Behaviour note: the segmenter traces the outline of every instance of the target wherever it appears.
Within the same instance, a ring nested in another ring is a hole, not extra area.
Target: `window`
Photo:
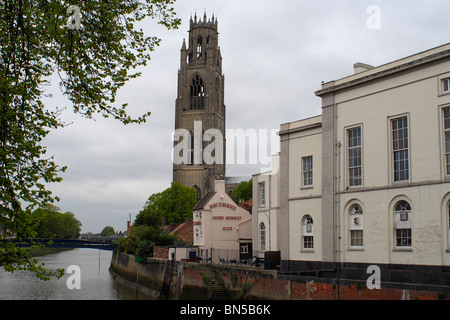
[[[364,244],[363,239],[363,211],[362,207],[358,204],[356,204],[351,207],[349,216],[350,220],[349,222],[350,230],[350,247],[363,247]]]
[[[394,218],[395,236],[396,242],[395,244],[397,248],[408,248],[412,246],[412,240],[411,217],[410,218],[411,212],[411,208],[410,204],[406,201],[399,201],[395,207]]]
[[[448,220],[447,227],[447,253],[450,248],[450,200],[447,204],[446,210],[447,212],[447,222]]]
[[[409,180],[409,155],[408,122],[408,117],[403,117],[401,118],[392,120],[392,128],[393,150],[393,161],[394,181],[404,181]]]
[[[197,42],[197,59],[202,59],[202,37],[198,37]]]
[[[314,247],[313,224],[313,220],[311,216],[307,215],[302,219],[302,248],[306,250],[315,248]]]
[[[200,110],[204,109],[204,95],[205,95],[203,82],[201,78],[197,75],[198,76],[195,76],[191,84],[190,89],[190,110]]]
[[[260,249],[261,251],[265,251],[266,249],[266,234],[265,225],[262,221],[260,225]]]
[[[198,202],[200,201],[202,196],[200,188],[196,185],[194,185],[193,188],[195,190],[196,194],[196,201]],[[200,211],[199,216],[201,221],[201,217],[202,213]]]
[[[265,183],[263,182],[261,183],[259,183],[259,206],[265,206]]]
[[[361,136],[361,127],[357,128],[350,129],[347,131],[348,145],[348,180],[349,186],[362,186],[362,159]]]
[[[194,134],[191,132],[189,132],[188,149],[187,151],[188,155],[187,160],[187,164],[188,166],[192,166],[194,163]]]
[[[446,79],[441,80],[442,84],[442,93],[446,93],[450,92],[450,78],[446,78]]]
[[[443,108],[444,130],[444,141],[445,147],[444,145],[445,159],[446,175],[450,175],[450,108],[445,108],[444,110]]]
[[[303,182],[303,186],[312,186],[313,184],[313,159],[312,155],[307,157],[303,157],[302,160],[302,166]]]

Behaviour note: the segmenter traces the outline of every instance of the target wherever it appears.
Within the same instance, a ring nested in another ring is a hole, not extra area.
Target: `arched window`
[[[396,247],[401,248],[408,248],[412,246],[412,238],[411,215],[411,206],[407,201],[401,200],[395,205],[394,210],[394,227],[396,243]]]
[[[190,110],[199,110],[204,109],[204,95],[205,95],[203,82],[201,78],[197,75],[196,75],[193,80],[190,87]]]
[[[314,247],[313,225],[313,220],[311,216],[307,215],[303,217],[302,222],[302,248],[307,250],[309,249],[313,249]]]
[[[201,192],[200,188],[196,185],[194,185],[193,188],[195,190],[196,194],[196,200],[197,202],[201,200]]]
[[[447,220],[448,221],[447,226],[447,246],[449,250],[450,248],[450,200],[447,204],[446,210]]]
[[[202,38],[200,35],[197,40],[197,59],[202,59]]]
[[[265,225],[262,221],[260,224],[260,249],[261,251],[265,251],[266,249],[266,234]]]
[[[363,247],[364,244],[363,239],[363,209],[359,204],[355,204],[351,206],[349,214],[349,219],[350,241],[350,247]]]

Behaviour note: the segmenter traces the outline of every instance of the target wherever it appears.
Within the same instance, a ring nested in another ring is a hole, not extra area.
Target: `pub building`
[[[225,180],[216,180],[214,183],[214,190],[207,193],[194,208],[193,217],[194,246],[198,247],[198,256],[204,261],[210,261],[214,263],[230,263],[237,262],[251,258],[252,252],[252,216],[248,211],[238,206],[230,197],[226,192],[225,184]]]

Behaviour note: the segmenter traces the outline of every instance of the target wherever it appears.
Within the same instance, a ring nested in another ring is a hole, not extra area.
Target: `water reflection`
[[[112,256],[112,251],[107,251],[92,249],[73,249],[71,250],[40,257],[36,257],[49,269],[64,268],[66,271],[68,266],[72,265],[76,265],[80,267],[81,275],[81,289],[68,289],[66,283],[71,274],[67,274],[59,280],[55,279],[48,281],[38,280],[34,274],[26,271],[6,272],[0,268],[0,299],[25,300],[114,300],[154,299],[152,297],[120,283],[113,279],[108,270]]]

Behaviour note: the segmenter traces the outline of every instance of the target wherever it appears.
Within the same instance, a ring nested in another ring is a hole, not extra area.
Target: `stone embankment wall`
[[[111,262],[110,271],[117,281],[130,285],[159,299],[194,300],[209,300],[213,294],[210,279],[212,274],[216,283],[227,291],[232,299],[287,300],[400,300],[450,299],[450,292],[416,290],[413,286],[409,288],[382,285],[382,289],[368,289],[364,283],[341,280],[309,277],[295,277],[278,274],[276,271],[229,265],[216,265],[173,261],[149,258],[145,264],[136,262],[134,256],[128,254],[115,252]]]

